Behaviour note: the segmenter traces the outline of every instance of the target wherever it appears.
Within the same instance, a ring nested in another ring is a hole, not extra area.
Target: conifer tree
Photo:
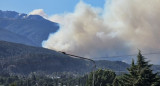
[[[160,86],[160,82],[159,82],[160,78],[157,77],[157,73],[153,73],[153,71],[151,69],[152,64],[151,66],[148,61],[145,61],[144,55],[143,57],[140,50],[137,56],[137,63],[135,64],[133,59],[132,62],[132,63],[130,68],[127,68],[127,69],[129,73],[124,75],[123,78],[118,82],[123,82],[122,84],[125,86],[158,86],[159,83],[159,85]]]

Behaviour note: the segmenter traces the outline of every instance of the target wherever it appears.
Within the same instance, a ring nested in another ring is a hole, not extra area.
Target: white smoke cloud
[[[62,24],[64,17],[65,16],[61,15],[56,14],[48,18],[48,20],[61,24]]]
[[[43,43],[43,47],[59,51],[63,51],[74,54],[91,58],[105,56],[123,55],[135,53],[133,50],[137,50],[137,48],[144,50],[160,49],[160,10],[159,12],[160,6],[160,1],[158,0],[113,0],[111,1],[107,0],[106,4],[104,9],[100,8],[96,8],[81,1],[78,3],[73,13],[69,13],[62,15],[57,15],[53,16],[51,20],[56,21],[60,23],[60,30],[57,32],[49,36],[48,40],[44,41]],[[158,63],[160,60],[157,56],[153,56],[155,57],[150,58],[148,59],[152,61],[152,63]],[[126,61],[127,58],[123,58],[122,60]]]
[[[45,13],[43,9],[36,9],[32,11],[28,14],[31,15],[39,15],[46,19],[47,19],[54,22],[59,23],[61,24],[63,20],[63,15],[57,14],[50,16],[49,16]]]
[[[38,15],[42,16],[42,17],[47,19],[48,17],[48,16],[44,11],[43,9],[36,9],[34,10],[28,14],[31,15]]]

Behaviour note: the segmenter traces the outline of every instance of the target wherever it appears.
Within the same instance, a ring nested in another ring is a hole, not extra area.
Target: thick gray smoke
[[[119,55],[124,55],[129,54],[136,53],[137,47],[138,49],[147,50],[155,50],[160,49],[160,0],[107,0],[104,8],[96,8],[81,1],[78,3],[73,13],[68,13],[61,15],[55,15],[49,18],[50,20],[55,21],[60,23],[60,30],[54,34],[50,34],[49,38],[47,40],[42,43],[43,47],[59,51],[64,51],[69,53],[87,57],[90,58],[110,56]],[[148,56],[151,61],[157,64],[160,60],[160,58],[156,57],[152,58]],[[126,61],[126,58],[122,59]]]

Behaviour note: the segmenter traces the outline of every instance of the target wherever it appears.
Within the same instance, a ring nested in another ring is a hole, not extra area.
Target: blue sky
[[[71,12],[75,9],[74,8],[76,5],[80,0],[0,0],[0,10],[6,11],[7,10],[12,11],[16,11],[22,13],[28,13],[35,9],[44,9],[44,10],[48,15],[57,14],[63,13],[66,12]],[[105,2],[105,0],[83,0],[84,2],[93,5],[91,6],[99,7],[103,7]]]

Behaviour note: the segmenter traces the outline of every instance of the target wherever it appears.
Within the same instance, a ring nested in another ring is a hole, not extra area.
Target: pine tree
[[[135,81],[136,81],[138,76],[138,72],[137,65],[135,65],[133,58],[132,60],[132,64],[130,68],[127,68],[127,69],[129,73],[130,74],[124,74],[124,76],[122,78],[121,83],[128,86],[132,86],[137,82],[132,82]],[[124,82],[126,83],[123,83]]]
[[[137,56],[137,62],[135,65],[134,60],[132,60],[132,64],[130,68],[127,68],[127,69],[129,73],[130,74],[125,74],[121,80],[119,81],[124,83],[121,83],[125,86],[159,86],[156,84],[160,84],[159,81],[160,80],[157,76],[157,73],[154,74],[151,69],[152,64],[151,66],[148,61],[145,61],[144,55],[143,57],[140,50]]]

